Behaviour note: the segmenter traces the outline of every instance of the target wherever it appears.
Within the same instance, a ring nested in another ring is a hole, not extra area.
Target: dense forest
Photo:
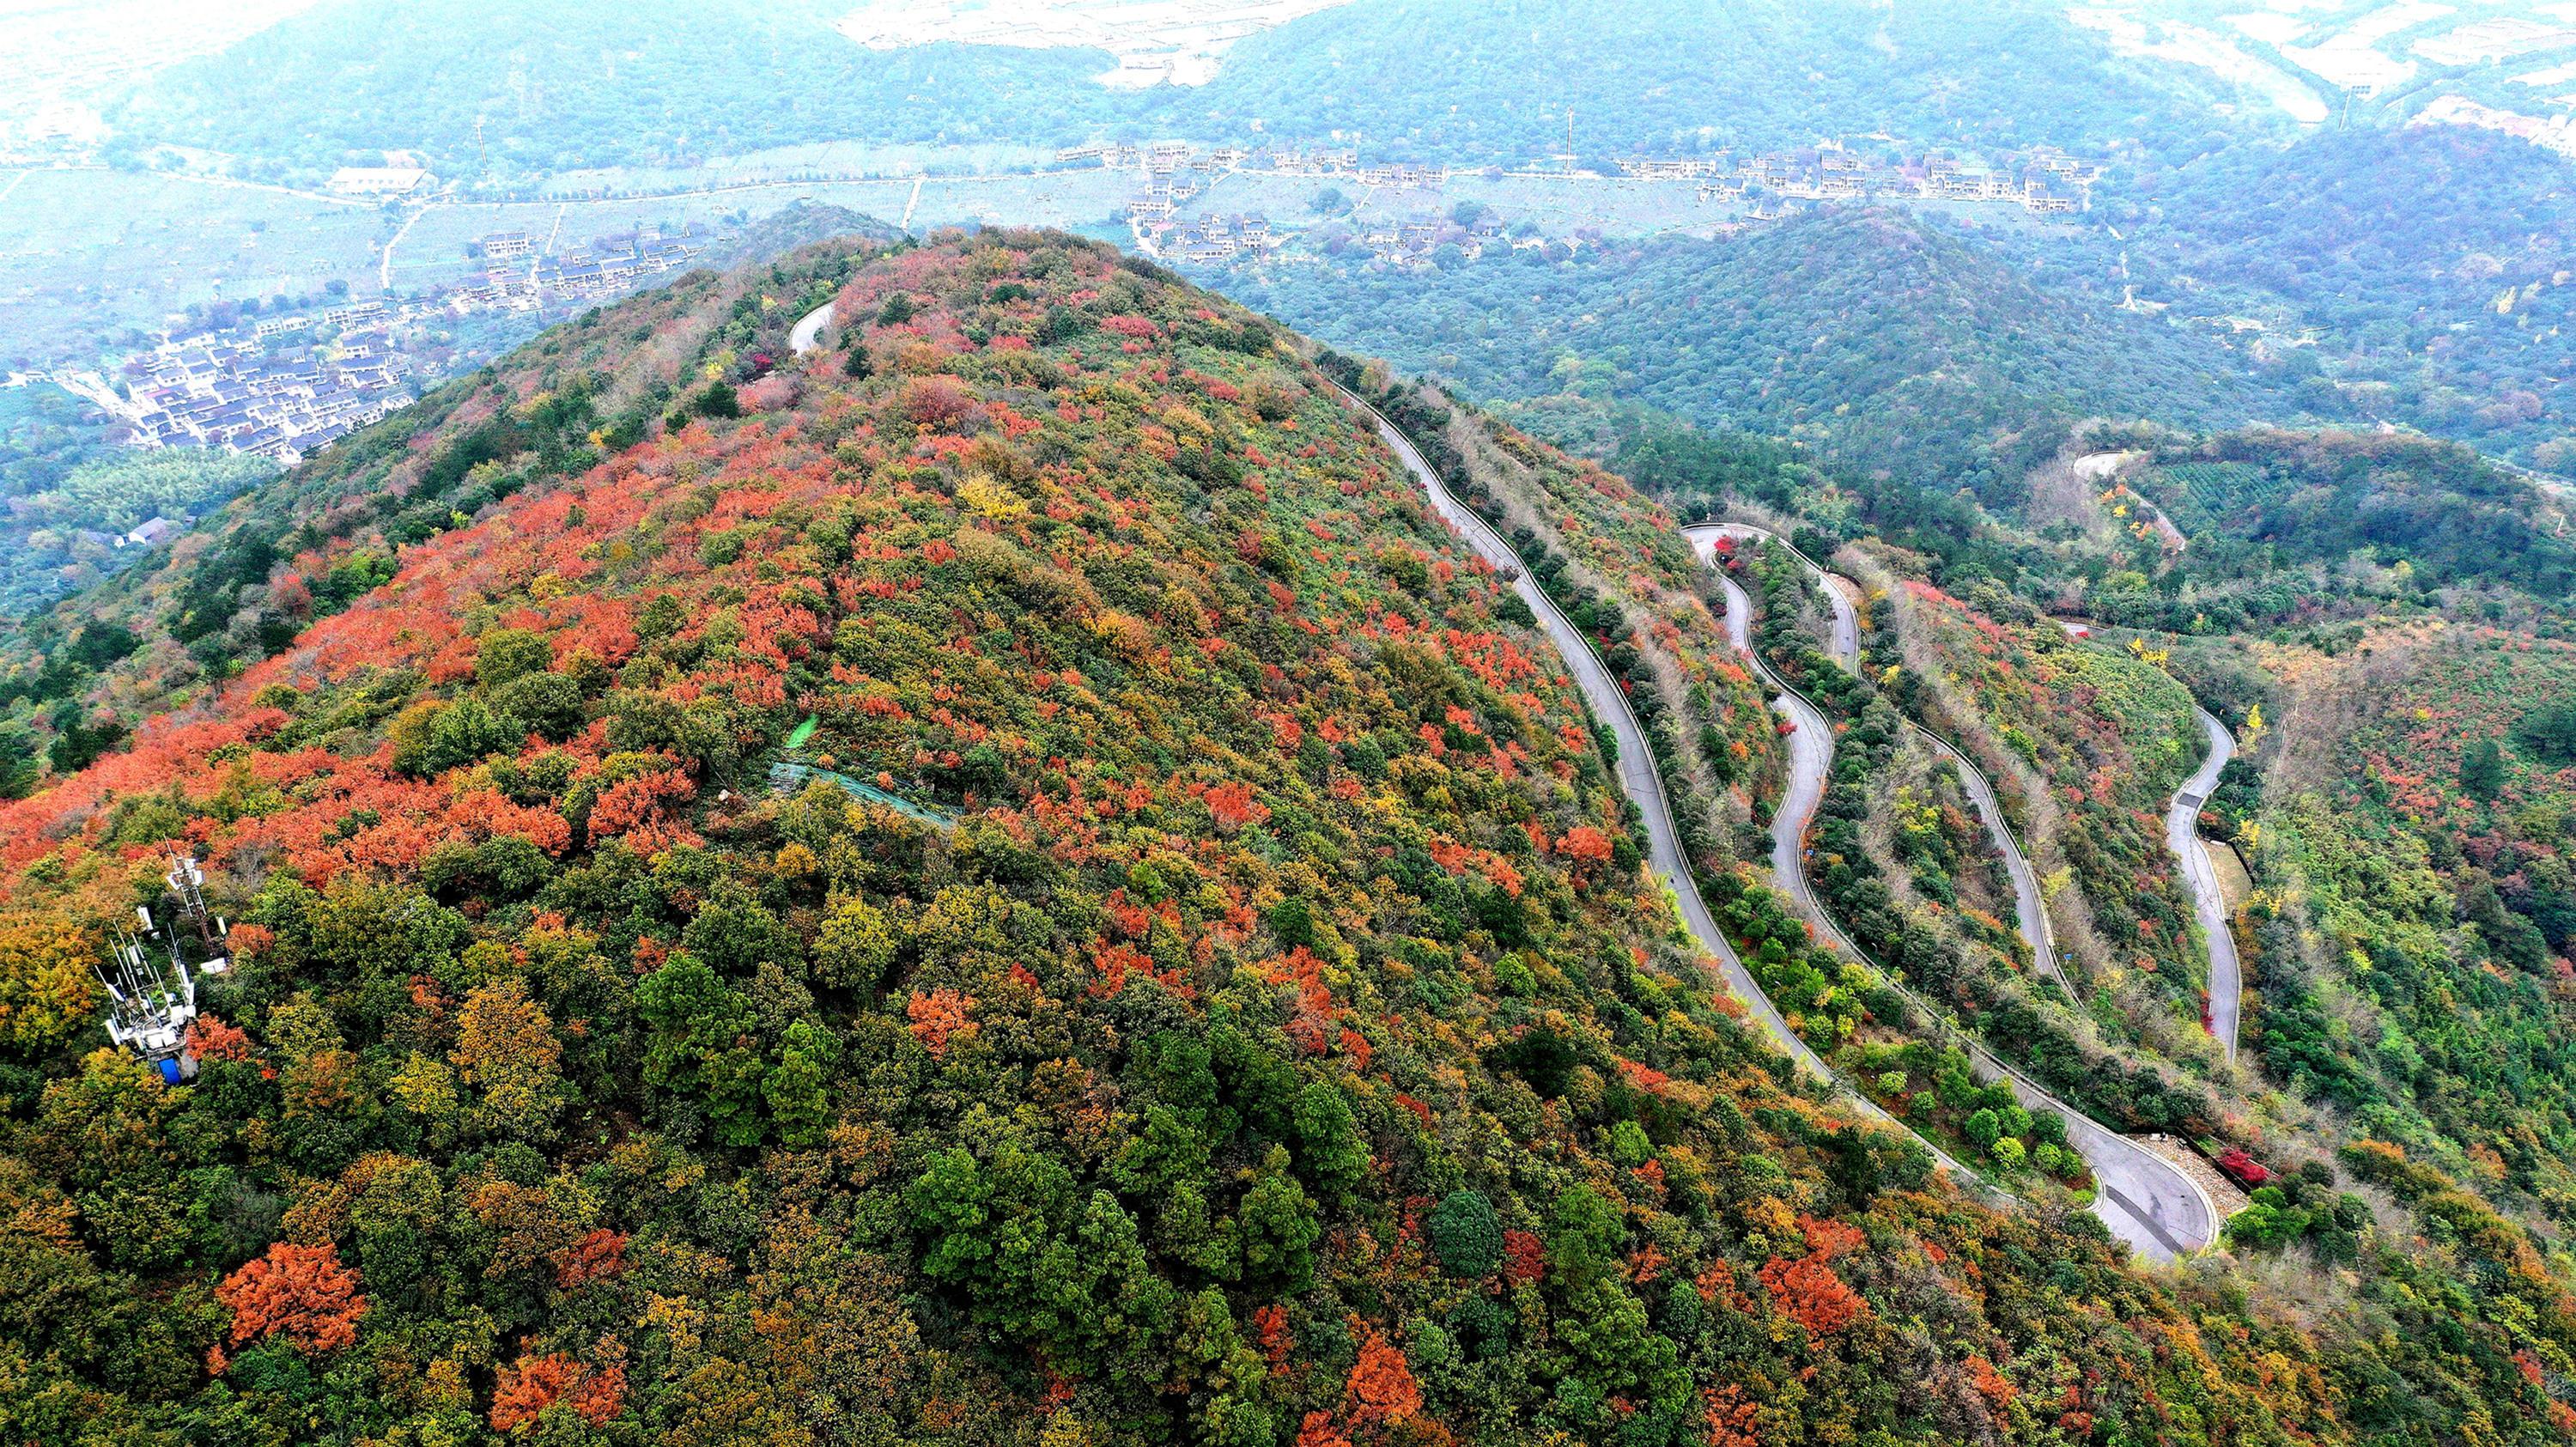
[[[1919,1147],[1838,1107],[1742,1023],[1649,879],[1596,729],[1548,644],[1284,332],[1154,269],[1060,236],[991,232],[923,248],[834,245],[634,300],[567,326],[234,504],[190,547],[61,608],[17,643],[12,686],[48,689],[97,748],[55,761],[0,813],[0,1429],[27,1441],[1274,1442],[2202,1442],[2558,1440],[2576,1314],[2527,1237],[2391,1146],[2365,1163],[2395,1204],[2356,1241],[2360,1286],[2321,1307],[2206,1271],[2142,1274],[2079,1212],[1979,1205],[1933,1174]],[[182,851],[202,860],[233,967],[203,978],[181,1084],[104,1045],[87,965]],[[1516,434],[1494,434],[1527,479],[1593,496],[1561,555],[1608,560],[1661,515],[1615,476]],[[845,320],[823,351],[790,358],[783,329],[820,296]],[[1739,690],[1705,654],[1690,709]],[[1637,677],[1655,676],[1667,636],[1639,628]],[[1888,1072],[1942,1073],[1891,1040]]]
[[[2013,505],[2014,467],[1994,454],[2009,435],[2096,415],[2151,418],[2187,427],[2298,414],[2296,403],[2268,372],[2209,336],[2126,315],[2098,317],[1935,217],[1883,211],[1817,213],[1732,237],[1605,247],[1560,264],[1537,252],[1505,252],[1427,272],[1335,267],[1228,275],[1228,291],[1301,327],[1449,378],[1478,394],[1525,400],[1556,394],[1645,404],[1702,424],[1810,440],[1824,457],[1897,472],[1907,483],[1945,491],[1963,485],[2001,506]]]
[[[2565,365],[2571,294],[2566,281],[2576,241],[2568,226],[2572,196],[2565,160],[2513,137],[2451,126],[2358,127],[2329,130],[2290,145],[2248,144],[2217,148],[2177,165],[2147,158],[2102,195],[2101,220],[2124,236],[2116,274],[2147,296],[2171,301],[2194,316],[2260,323],[2260,347],[2297,387],[2304,406],[2326,418],[2398,420],[2560,473],[2576,472],[2576,450],[2566,441],[2576,404]],[[2109,239],[2092,237],[2078,247],[2108,261]]]

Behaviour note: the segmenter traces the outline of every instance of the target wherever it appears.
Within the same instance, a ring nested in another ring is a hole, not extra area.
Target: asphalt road
[[[2174,797],[2167,816],[2167,844],[2179,863],[2205,938],[2210,964],[2209,1027],[2231,1061],[2236,1057],[2241,1009],[2241,967],[2218,877],[2197,834],[2198,815],[2234,752],[2233,738],[2218,719],[2196,706],[2195,711],[2210,746],[2202,765]]]
[[[1488,562],[1511,571],[1513,591],[1531,608],[1595,713],[1617,742],[1620,786],[1639,804],[1648,836],[1648,862],[1673,895],[1684,922],[1705,951],[1718,960],[1727,986],[1774,1041],[1805,1069],[1840,1089],[1851,1107],[1878,1123],[1914,1136],[1964,1189],[1991,1191],[1976,1173],[1839,1080],[1820,1056],[1793,1032],[1759,987],[1706,906],[1689,871],[1664,787],[1642,730],[1618,686],[1585,637],[1526,574],[1509,544],[1447,490],[1403,433],[1354,396],[1350,400],[1369,416],[1392,451],[1424,490],[1434,508]]]
[[[820,332],[834,320],[835,302],[826,302],[800,319],[790,331],[788,340],[792,355],[803,355],[816,349],[820,343]]]
[[[1989,779],[1966,755],[1938,735],[1909,719],[1908,726],[1956,765],[1979,818],[2003,860],[2015,894],[2017,929],[2031,949],[2036,967],[2054,981],[2071,1001],[2076,998],[2061,970],[2037,877],[2012,831]],[[1857,672],[1859,657],[1857,610],[1852,598],[1856,589],[1849,581],[1827,571],[1801,553],[1796,555],[1816,578],[1832,612],[1831,655],[1845,668]],[[1704,560],[1711,560],[1718,537],[1785,542],[1769,530],[1745,524],[1708,524],[1685,529],[1685,534]],[[1749,622],[1740,621],[1730,611],[1729,628],[1737,650],[1750,653]],[[1741,591],[1721,574],[1733,600]]]
[[[2066,1121],[2068,1141],[2084,1158],[2097,1186],[2093,1209],[2113,1233],[2146,1258],[2167,1263],[2213,1241],[2219,1218],[2204,1190],[2177,1167],[2056,1098],[1965,1035],[1957,1037],[1981,1082],[2005,1081],[2026,1109],[2055,1111]],[[1791,778],[1772,825],[1774,877],[1830,944],[1855,959],[1869,959],[1840,929],[1815,895],[1804,868],[1804,835],[1823,792],[1832,761],[1832,728],[1826,719],[1800,696],[1782,686],[1749,646],[1751,601],[1738,584],[1718,573],[1727,601],[1729,638],[1776,693],[1773,706],[1791,720]],[[1719,536],[1756,536],[1758,528],[1687,528],[1686,535],[1705,559]],[[2011,859],[2020,857],[1997,811],[1989,823]],[[1830,582],[1825,591],[1836,600],[1837,635],[1850,601]],[[1856,618],[1849,657],[1857,662]],[[1962,775],[1979,778],[1972,766]]]

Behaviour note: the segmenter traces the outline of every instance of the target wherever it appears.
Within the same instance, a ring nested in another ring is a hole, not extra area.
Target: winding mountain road
[[[2209,1027],[2231,1062],[2236,1058],[2242,995],[2241,966],[2219,880],[2197,832],[2198,816],[2235,751],[2233,738],[2220,720],[2194,705],[2209,746],[2202,765],[2174,797],[2167,816],[2167,841],[2193,897],[2195,913],[2203,931],[2210,964]]]
[[[2066,1104],[1963,1033],[1956,1036],[1981,1082],[2005,1081],[2026,1109],[2054,1111],[2065,1120],[2068,1142],[2083,1156],[2097,1183],[2093,1210],[2117,1236],[2147,1258],[2167,1263],[2208,1245],[2216,1237],[2219,1215],[2203,1188],[2172,1164]],[[1804,870],[1804,835],[1823,793],[1832,762],[1832,726],[1807,700],[1781,683],[1750,645],[1751,600],[1733,580],[1717,572],[1727,603],[1729,638],[1775,693],[1774,706],[1792,721],[1790,781],[1772,824],[1774,876],[1828,942],[1857,961],[1871,959],[1847,937],[1818,900]],[[1738,524],[1686,529],[1684,534],[1703,558],[1710,558],[1721,536],[1772,536]],[[2022,857],[1997,808],[1987,821],[2009,860]],[[1838,653],[1850,599],[1830,580],[1825,589],[1835,604]],[[1952,749],[1966,779],[1983,777]],[[1854,618],[1847,657],[1857,663],[1857,630]],[[1906,990],[1929,1018],[1940,1014]],[[1946,750],[1948,746],[1926,730],[1924,735]],[[1820,575],[1824,570],[1800,555]]]
[[[1843,582],[1771,530],[1750,524],[1712,523],[1688,526],[1682,530],[1704,562],[1713,562],[1716,541],[1779,542],[1809,570],[1831,611],[1830,655],[1847,670],[1857,673],[1859,662],[1859,639],[1857,607]],[[1749,621],[1735,643],[1740,650],[1750,651]],[[1730,615],[1730,633],[1737,631]]]
[[[1837,1087],[1858,1112],[1921,1143],[1962,1187],[1993,1196],[2001,1194],[1960,1161],[1911,1130],[1839,1078],[1826,1062],[1793,1032],[1749,972],[1702,899],[1687,864],[1667,796],[1644,733],[1617,684],[1588,641],[1526,573],[1512,547],[1470,509],[1453,496],[1403,433],[1364,401],[1344,390],[1341,394],[1373,422],[1379,434],[1425,492],[1435,510],[1473,550],[1511,577],[1513,591],[1528,605],[1564,661],[1571,676],[1617,744],[1619,783],[1643,814],[1651,868],[1669,887],[1683,920],[1703,949],[1718,960],[1727,986],[1777,1044],[1805,1069]]]
[[[1962,750],[1910,717],[1906,726],[1955,765],[1975,811],[2003,861],[2015,895],[2017,930],[2031,949],[2035,966],[2072,1000],[2077,998],[2062,971],[2037,876],[2010,826],[1990,779]],[[1846,669],[1857,672],[1859,659],[1857,611],[1850,582],[1830,572],[1769,530],[1745,524],[1707,524],[1683,529],[1703,561],[1713,562],[1717,539],[1780,541],[1811,573],[1832,610],[1832,657]],[[1721,572],[1718,576],[1730,592],[1730,632],[1739,651],[1750,653],[1749,623],[1737,624],[1732,609],[1742,590]]]
[[[1686,927],[1720,966],[1728,988],[1798,1065],[1836,1086],[1856,1109],[1922,1144],[1962,1188],[1992,1197],[2002,1194],[1956,1158],[1908,1128],[1837,1077],[1820,1056],[1790,1029],[1715,922],[1693,880],[1650,748],[1621,691],[1587,641],[1524,571],[1512,547],[1450,492],[1403,434],[1372,407],[1346,391],[1343,395],[1366,415],[1439,513],[1473,549],[1511,577],[1514,592],[1531,608],[1592,707],[1618,743],[1620,784],[1644,815],[1651,868],[1668,884]],[[2028,1107],[2054,1109],[2066,1118],[2069,1142],[2084,1155],[2098,1182],[2094,1210],[2122,1240],[2147,1258],[2166,1263],[2208,1244],[2216,1235],[2217,1213],[2195,1183],[2161,1159],[2063,1105],[1970,1041],[1969,1050],[1982,1077],[2007,1079]],[[1853,958],[1864,958],[1814,905],[1798,854],[1804,823],[1820,800],[1831,761],[1831,732],[1820,715],[1785,688],[1776,704],[1793,718],[1793,790],[1778,817],[1798,821],[1783,858],[1776,825],[1774,871]],[[814,351],[834,311],[829,302],[800,319],[789,335],[792,354]],[[1729,581],[1728,627],[1735,646],[1760,666],[1749,645],[1750,600]],[[1835,607],[1839,655],[1857,663],[1857,624],[1848,598],[1828,584]]]

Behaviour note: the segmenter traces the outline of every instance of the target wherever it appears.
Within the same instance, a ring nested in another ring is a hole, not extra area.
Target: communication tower
[[[190,944],[177,925],[163,930],[149,906],[136,906],[136,929],[114,939],[106,966],[94,967],[110,1001],[106,1028],[112,1042],[155,1066],[166,1082],[176,1085],[196,1075],[196,1061],[186,1044],[187,1027],[197,1017],[196,982],[198,975],[219,976],[229,972],[230,961],[221,951],[229,923],[209,911],[202,894],[203,875],[196,860],[178,855],[165,879],[175,903],[175,912],[202,953],[192,970],[188,957]]]

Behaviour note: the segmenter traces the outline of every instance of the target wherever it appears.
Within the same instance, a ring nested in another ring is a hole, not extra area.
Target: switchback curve
[[[1956,1035],[1981,1080],[2007,1082],[2026,1108],[2054,1110],[2065,1119],[2069,1141],[2084,1157],[2099,1187],[2093,1209],[2117,1235],[2151,1260],[2170,1261],[2204,1247],[2216,1238],[2219,1216],[2205,1190],[2178,1167],[2063,1102],[1962,1031]],[[1773,865],[1780,887],[1799,903],[1827,940],[1857,960],[1871,960],[1839,927],[1814,894],[1805,874],[1803,836],[1822,794],[1831,759],[1831,726],[1815,706],[1776,677],[1749,644],[1751,599],[1721,572],[1717,574],[1729,600],[1728,634],[1776,695],[1774,706],[1792,720],[1792,779],[1773,823]],[[1775,535],[1738,524],[1684,530],[1703,557],[1719,536]],[[1932,1020],[1942,1015],[1891,977],[1890,984],[1906,994]],[[1821,574],[1819,566],[1799,553],[1800,560]],[[1843,596],[1828,582],[1828,597]]]

